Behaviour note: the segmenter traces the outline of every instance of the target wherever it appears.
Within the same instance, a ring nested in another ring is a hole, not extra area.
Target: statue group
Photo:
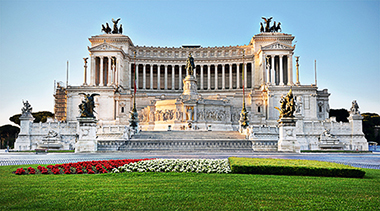
[[[95,110],[94,112],[95,105],[94,101],[94,97],[100,95],[95,93],[90,95],[91,94],[80,93],[78,94],[82,94],[85,96],[83,101],[82,102],[79,106],[80,112],[80,117],[95,117],[94,114]]]
[[[119,28],[117,25],[120,20],[120,18],[119,18],[116,20],[112,19],[113,24],[113,28],[112,30],[107,22],[105,27],[103,23],[102,26],[102,30],[100,31],[104,31],[107,34],[122,34],[123,30],[122,28],[122,24],[121,23]]]
[[[280,113],[279,121],[284,117],[290,117],[290,118],[294,117],[295,107],[294,97],[293,96],[291,88],[287,95],[282,97],[280,101],[280,108],[276,107],[275,107]]]
[[[264,23],[260,23],[261,26],[260,29],[261,34],[263,32],[279,32],[283,31],[281,29],[281,24],[279,21],[276,25],[276,21],[274,21],[272,26],[270,26],[271,20],[272,22],[273,17],[268,18],[262,17],[263,21],[264,19],[265,28],[263,24]]]

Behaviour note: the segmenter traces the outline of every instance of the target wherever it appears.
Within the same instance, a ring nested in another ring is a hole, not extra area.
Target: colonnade
[[[194,72],[194,76],[197,80],[199,90],[216,90],[237,89],[241,89],[243,85],[247,88],[252,88],[254,85],[254,70],[253,63],[244,63],[244,67],[243,69],[243,63],[217,64],[204,64],[196,65]],[[136,85],[137,89],[148,90],[183,90],[183,80],[186,75],[185,65],[165,64],[146,64],[136,63]],[[131,64],[131,79],[130,84],[133,85],[134,73],[134,64]],[[244,70],[244,84],[242,81],[242,72]]]
[[[293,79],[292,70],[292,62],[291,58],[293,58],[289,55],[274,55],[268,54],[270,55],[264,55],[263,58],[266,61],[263,61],[264,66],[263,67],[263,78],[266,84],[267,83],[273,85],[291,85],[293,84],[292,77]]]
[[[97,56],[95,57],[91,57],[91,66],[92,70],[90,73],[90,85],[103,86],[109,86],[113,84],[117,84],[118,78],[117,70],[116,66],[117,62],[116,61],[116,57],[110,56]]]

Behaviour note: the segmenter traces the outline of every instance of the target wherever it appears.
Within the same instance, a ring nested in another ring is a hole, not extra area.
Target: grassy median
[[[132,173],[85,175],[16,175],[11,173],[19,167],[35,167],[39,165],[24,165],[20,166],[0,166],[0,195],[1,201],[0,210],[22,209],[27,210],[84,210],[88,209],[103,210],[256,210],[260,209],[269,210],[324,210],[328,209],[335,210],[380,210],[380,170],[364,169],[366,173],[364,179],[350,178],[261,175],[243,174],[216,174],[194,173]]]

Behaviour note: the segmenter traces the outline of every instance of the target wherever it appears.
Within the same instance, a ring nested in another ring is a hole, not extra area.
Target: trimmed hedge
[[[363,178],[366,172],[358,168],[346,165],[328,162],[309,160],[296,160],[286,159],[254,158],[250,158],[230,157],[229,161],[232,173],[249,174],[260,174],[283,175],[289,175],[312,176],[341,177]]]

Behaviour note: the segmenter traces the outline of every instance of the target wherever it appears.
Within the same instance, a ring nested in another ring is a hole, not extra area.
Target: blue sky
[[[53,96],[54,80],[66,81],[66,62],[69,61],[69,85],[78,85],[83,84],[83,57],[88,57],[89,36],[101,34],[101,23],[110,22],[112,18],[121,18],[125,35],[129,36],[135,45],[160,46],[180,46],[184,44],[199,44],[203,46],[223,46],[248,44],[252,36],[259,33],[259,25],[263,17],[273,16],[274,20],[282,22],[283,33],[294,34],[296,43],[295,55],[300,56],[300,84],[314,84],[314,60],[317,59],[318,81],[319,89],[328,88],[330,93],[330,107],[335,109],[344,108],[349,109],[352,101],[357,99],[361,112],[372,112],[380,114],[380,0],[335,1],[312,1],[308,0],[284,1],[134,1],[88,1],[84,0],[66,1],[38,1],[0,0],[0,125],[10,123],[9,117],[20,112],[23,100],[29,100],[34,111],[53,111],[54,101]]]

